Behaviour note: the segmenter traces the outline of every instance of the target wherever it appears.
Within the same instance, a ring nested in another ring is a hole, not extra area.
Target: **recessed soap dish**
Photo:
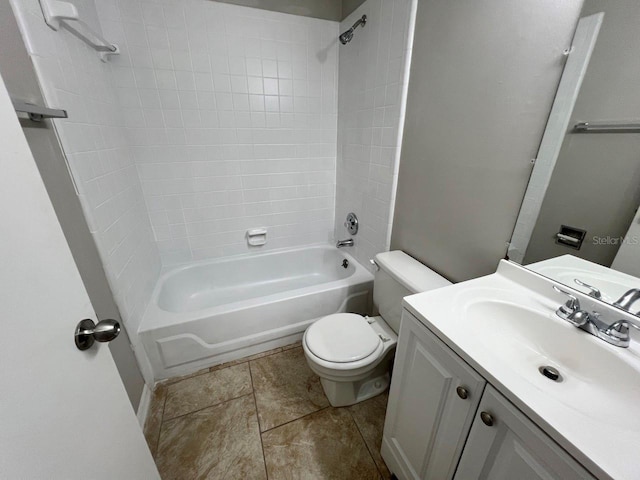
[[[251,229],[246,232],[246,237],[248,245],[253,246],[261,246],[267,243],[267,228],[257,228],[255,229]]]

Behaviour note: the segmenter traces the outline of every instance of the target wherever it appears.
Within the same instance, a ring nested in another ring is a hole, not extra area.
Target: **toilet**
[[[352,405],[379,394],[389,387],[391,369],[398,337],[402,308],[402,300],[405,296],[446,286],[452,283],[401,251],[391,251],[376,255],[375,262],[378,268],[375,274],[373,295],[374,310],[379,312],[379,316],[369,317],[351,313],[337,313],[319,319],[309,326],[304,334],[302,345],[309,367],[320,377],[322,386],[332,406],[336,407]]]

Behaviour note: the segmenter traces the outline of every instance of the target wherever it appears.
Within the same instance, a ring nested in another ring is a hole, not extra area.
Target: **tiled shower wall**
[[[337,126],[338,23],[201,0],[101,0],[96,3],[105,36],[120,46],[123,54],[110,62],[122,120],[130,133],[133,152],[155,236],[164,265],[270,249],[326,242],[333,239]],[[264,247],[247,247],[245,231],[258,227],[268,228],[268,244]]]
[[[335,236],[348,239],[349,235],[343,225],[347,212],[354,211],[359,217],[361,228],[355,239],[354,254],[361,264],[369,266],[368,260],[378,253],[389,249],[395,191],[400,154],[408,74],[413,36],[413,26],[417,0],[368,0],[341,23],[341,32],[347,29],[364,13],[369,18],[364,29],[358,28],[352,41],[340,49],[339,70],[338,158],[337,163]]]
[[[102,64],[95,52],[65,30],[54,32],[45,25],[37,0],[13,1],[48,104],[68,109],[71,118],[56,122],[85,211],[119,307],[135,345],[138,326],[163,263],[167,265],[246,252],[245,230],[256,227],[269,228],[267,249],[319,243],[346,236],[342,223],[347,212],[355,210],[362,222],[354,253],[363,264],[374,254],[388,249],[401,131],[414,0],[368,0],[339,27],[337,23],[200,0],[74,0],[83,18],[122,48],[122,55]],[[359,29],[350,45],[338,47],[337,35],[365,12],[370,19],[365,29]],[[338,52],[340,71],[338,100]]]
[[[45,23],[37,0],[16,0],[11,2],[35,66],[47,105],[67,109],[70,118],[55,121],[81,200],[90,229],[95,239],[113,293],[132,340],[136,343],[136,332],[161,268],[160,258],[153,237],[125,124],[110,77],[108,64],[102,63],[95,51],[64,30],[55,33]],[[84,19],[95,26],[99,25],[93,0],[75,1]]]

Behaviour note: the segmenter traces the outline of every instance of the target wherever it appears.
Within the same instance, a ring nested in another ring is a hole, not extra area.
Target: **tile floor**
[[[390,479],[390,474],[379,453],[387,401],[387,393],[350,407],[332,408],[322,390],[319,378],[308,368],[301,346],[295,344],[201,371],[189,376],[168,380],[158,385],[154,391],[149,415],[145,427],[145,434],[163,480],[220,479],[288,479],[330,480]]]

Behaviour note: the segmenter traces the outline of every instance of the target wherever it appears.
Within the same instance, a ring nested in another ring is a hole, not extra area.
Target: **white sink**
[[[575,327],[552,313],[524,307],[506,301],[478,300],[465,305],[464,310],[468,326],[483,342],[485,347],[519,373],[522,377],[566,405],[583,413],[591,421],[615,422],[622,427],[640,430],[640,417],[625,415],[602,415],[608,406],[615,405],[625,413],[638,408],[637,402],[640,397],[640,372],[636,366],[628,363],[624,350],[610,345]],[[544,376],[538,368],[547,366],[555,367],[562,374],[558,382]]]
[[[495,274],[405,298],[404,307],[468,363],[557,442],[600,479],[635,479],[640,468],[640,458],[632,452],[640,452],[640,346],[633,339],[629,348],[616,347],[572,325],[554,313],[568,298],[552,289],[554,282],[518,265],[503,261]],[[589,312],[598,311],[605,322],[638,318],[628,313],[597,301],[585,294],[576,293],[583,309]],[[539,367],[551,366],[560,372],[561,381],[555,381],[541,374]]]

